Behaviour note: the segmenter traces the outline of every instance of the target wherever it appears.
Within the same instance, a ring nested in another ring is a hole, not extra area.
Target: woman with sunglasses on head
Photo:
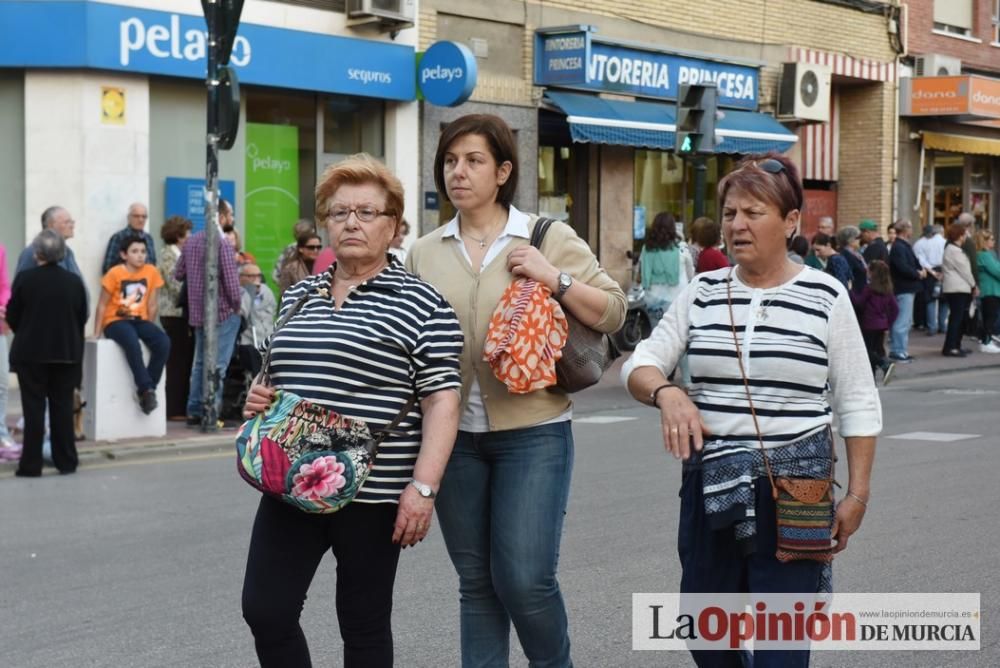
[[[771,476],[829,479],[832,468],[831,423],[835,415],[847,444],[848,476],[843,499],[809,538],[836,542],[831,551],[842,551],[862,522],[869,498],[869,485],[876,438],[881,429],[881,409],[871,372],[856,359],[864,344],[847,290],[834,277],[790,261],[785,246],[797,228],[804,199],[796,167],[784,156],[770,154],[744,160],[718,184],[724,236],[735,265],[698,275],[676,300],[648,339],[639,344],[621,374],[634,398],[659,410],[665,448],[683,463],[678,549],[682,568],[680,593],[746,592],[763,595],[779,592],[818,592],[832,589],[830,564],[813,560],[778,561],[778,528]],[[754,666],[807,666],[809,650],[755,652]],[[739,652],[692,650],[698,666],[742,666]],[[692,383],[685,390],[666,380],[686,352]]]
[[[316,232],[308,232],[299,236],[296,241],[296,254],[283,263],[279,277],[279,289],[282,293],[290,287],[313,273],[314,266],[316,259],[323,247],[321,237]]]
[[[523,213],[513,206],[518,174],[517,144],[512,131],[497,115],[467,115],[452,122],[441,132],[434,165],[435,184],[459,212],[448,224],[415,242],[406,258],[406,267],[439,289],[455,308],[467,342],[462,357],[462,403],[459,433],[443,479],[436,508],[449,554],[459,576],[462,666],[469,668],[508,666],[510,627],[512,622],[530,665],[560,668],[571,666],[567,615],[556,573],[563,518],[568,500],[573,459],[572,405],[568,394],[554,386],[518,394],[499,381],[483,357],[491,317],[511,283],[521,277],[535,280],[583,324],[610,334],[625,321],[626,299],[619,285],[603,271],[589,247],[567,224],[552,224],[538,249],[529,243],[539,216]]]

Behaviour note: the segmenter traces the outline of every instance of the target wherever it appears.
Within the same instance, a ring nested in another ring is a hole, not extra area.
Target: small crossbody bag
[[[776,508],[777,539],[776,558],[782,562],[809,560],[828,562],[834,559],[832,533],[835,507],[833,494],[835,457],[832,433],[828,435],[831,449],[830,458],[830,468],[826,478],[806,478],[775,476],[772,472],[756,414],[743,361],[733,310],[731,288],[734,271],[730,268],[727,284],[727,297],[732,335],[745,391]]]

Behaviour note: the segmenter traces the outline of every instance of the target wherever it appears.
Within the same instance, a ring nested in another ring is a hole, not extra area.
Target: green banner
[[[245,184],[246,192],[244,218],[246,234],[245,249],[256,258],[268,283],[277,298],[278,292],[270,277],[277,260],[285,247],[293,241],[292,229],[299,217],[298,128],[294,126],[246,123],[246,175]]]

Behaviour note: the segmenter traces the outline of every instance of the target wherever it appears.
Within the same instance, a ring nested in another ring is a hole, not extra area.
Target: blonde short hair
[[[320,178],[315,190],[316,216],[317,223],[322,223],[328,215],[327,202],[341,186],[347,184],[356,185],[373,184],[383,189],[386,194],[385,214],[395,218],[397,227],[403,218],[404,204],[404,191],[400,180],[381,162],[366,153],[360,153],[351,156],[327,168]]]

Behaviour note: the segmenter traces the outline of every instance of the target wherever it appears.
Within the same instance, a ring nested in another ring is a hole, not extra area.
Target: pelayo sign
[[[477,78],[477,65],[474,55],[464,44],[448,41],[442,41],[434,44],[425,52],[419,62],[417,75],[419,88],[425,99],[437,106],[458,106],[469,98],[474,90]]]

